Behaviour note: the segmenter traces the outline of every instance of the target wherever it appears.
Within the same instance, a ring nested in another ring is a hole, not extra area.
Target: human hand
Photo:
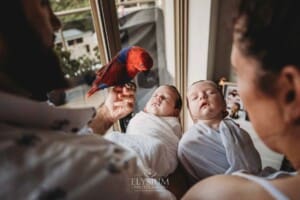
[[[113,122],[113,123],[122,118],[126,116],[133,111],[135,99],[135,96],[136,86],[132,83],[122,86],[117,86],[109,90],[108,95],[105,101],[103,107],[104,105],[107,109],[107,117],[109,117],[109,121]]]

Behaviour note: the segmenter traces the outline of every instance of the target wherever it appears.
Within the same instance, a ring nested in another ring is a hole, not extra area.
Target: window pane
[[[82,104],[91,103],[91,99],[97,99],[95,98],[89,98],[88,103],[85,95],[95,77],[95,71],[101,67],[101,65],[96,34],[94,30],[89,0],[50,0],[53,10],[62,22],[62,29],[56,33],[55,45],[55,49],[60,59],[61,65],[67,79],[69,79],[73,88],[67,91],[66,92],[66,103],[76,106],[82,106]],[[98,98],[97,104],[102,103]]]
[[[89,7],[89,0],[50,0],[53,10],[56,12],[68,10],[81,8],[85,7]]]
[[[137,99],[136,112],[143,109],[145,105],[152,93],[159,85],[166,84],[174,84],[174,78],[168,72],[166,64],[165,48],[164,29],[164,21],[163,12],[156,1],[132,1],[128,0],[126,1],[116,1],[116,3],[118,14],[121,43],[122,47],[132,46],[135,45],[145,48],[152,56],[154,63],[153,67],[149,73],[139,73],[136,78],[135,81],[138,87],[137,94]]]

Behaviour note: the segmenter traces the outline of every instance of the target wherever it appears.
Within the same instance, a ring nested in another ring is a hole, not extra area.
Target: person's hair
[[[239,50],[246,56],[252,57],[258,61],[263,72],[258,72],[258,83],[262,90],[270,94],[274,91],[270,83],[274,80],[283,67],[287,65],[294,65],[300,69],[300,58],[299,54],[300,50],[300,2],[299,0],[239,0],[239,4],[236,15],[234,18],[234,25],[242,25],[240,26],[235,26],[234,33],[238,35],[237,39]]]
[[[41,40],[41,39],[33,29],[31,25],[27,20],[21,0],[13,0],[11,1],[7,1],[0,6],[0,36],[4,43],[5,47],[5,55],[2,56],[0,62],[0,72],[6,75],[19,85],[21,87],[31,93],[31,98],[39,100],[46,100],[48,92],[54,89],[65,87],[68,85],[61,70],[59,61],[52,48],[45,48]]]
[[[174,85],[170,85],[166,84],[167,85],[161,85],[164,86],[171,88],[170,89],[174,91],[177,96],[177,98],[175,102],[175,109],[178,109],[180,112],[182,108],[182,98],[178,90]]]

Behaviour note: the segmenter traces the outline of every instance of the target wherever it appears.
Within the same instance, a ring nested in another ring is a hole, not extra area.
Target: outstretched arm
[[[100,105],[98,109],[95,117],[92,121],[90,125],[90,126],[93,130],[93,132],[99,134],[103,135],[113,124],[114,123],[121,118],[124,117],[133,111],[135,99],[135,89],[127,86],[126,85],[124,86],[118,86],[113,88],[109,90],[108,95],[105,101],[102,105]]]

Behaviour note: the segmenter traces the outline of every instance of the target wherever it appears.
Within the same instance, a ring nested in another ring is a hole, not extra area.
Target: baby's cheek
[[[146,112],[148,112],[146,106],[143,111]]]

